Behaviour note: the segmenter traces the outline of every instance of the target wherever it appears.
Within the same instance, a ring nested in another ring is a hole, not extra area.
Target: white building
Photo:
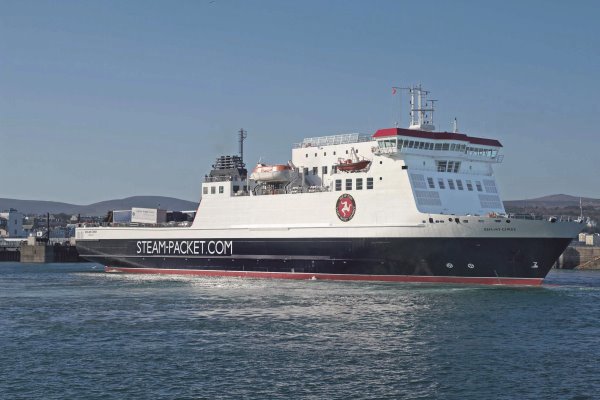
[[[588,234],[587,236],[586,234],[586,239],[585,241],[586,245],[592,246],[596,246],[600,245],[600,235],[598,234]]]
[[[0,228],[4,230],[6,236],[11,237],[25,237],[25,232],[23,228],[23,214],[12,208],[7,211],[0,212]]]

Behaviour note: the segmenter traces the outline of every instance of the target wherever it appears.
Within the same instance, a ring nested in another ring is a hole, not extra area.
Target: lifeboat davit
[[[369,166],[370,162],[369,160],[365,160],[353,161],[349,159],[342,161],[337,165],[337,169],[341,171],[348,172],[353,172],[360,171],[365,169]]]
[[[269,165],[261,163],[258,163],[250,175],[250,179],[259,182],[263,182],[280,183],[289,182],[291,179],[291,174],[292,168],[290,165],[282,164]]]

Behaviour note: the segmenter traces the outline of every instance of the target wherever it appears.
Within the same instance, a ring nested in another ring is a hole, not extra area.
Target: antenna
[[[453,133],[458,133],[457,118],[455,117],[453,121]]]
[[[398,116],[398,120],[399,121],[395,122],[395,126],[398,127],[401,125],[402,115],[402,91],[407,90],[405,91],[410,91],[410,87],[404,87],[392,86],[392,95],[394,95],[399,91],[400,91],[399,96],[399,107],[400,111]]]
[[[431,125],[433,126],[434,124],[433,114],[435,109],[434,104],[434,103],[438,101],[439,100],[429,100],[430,108],[429,107],[430,113],[430,121],[429,121]],[[428,121],[425,121],[426,124]]]
[[[410,118],[411,120],[409,128],[415,130],[433,131],[435,128],[433,121],[434,103],[438,100],[427,100],[427,96],[430,92],[423,89],[420,84],[408,89],[410,94],[411,100],[410,104],[411,104]],[[427,112],[431,113],[431,121],[428,120]]]
[[[238,131],[239,133],[239,149],[240,157],[243,164],[243,143],[244,141],[247,137],[247,130],[246,132],[243,128]]]

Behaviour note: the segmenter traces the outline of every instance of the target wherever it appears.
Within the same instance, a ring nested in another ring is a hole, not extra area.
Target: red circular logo
[[[354,215],[356,210],[356,206],[355,201],[351,195],[347,194],[342,194],[338,199],[336,205],[336,212],[338,217],[341,221],[346,222],[352,219]]]

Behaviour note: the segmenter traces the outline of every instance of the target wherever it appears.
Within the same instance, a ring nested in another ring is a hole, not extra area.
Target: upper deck
[[[368,142],[372,140],[371,136],[358,133],[348,133],[344,134],[340,134],[318,137],[305,138],[302,142],[293,144],[292,148],[322,147],[325,146],[357,143],[364,142]]]

